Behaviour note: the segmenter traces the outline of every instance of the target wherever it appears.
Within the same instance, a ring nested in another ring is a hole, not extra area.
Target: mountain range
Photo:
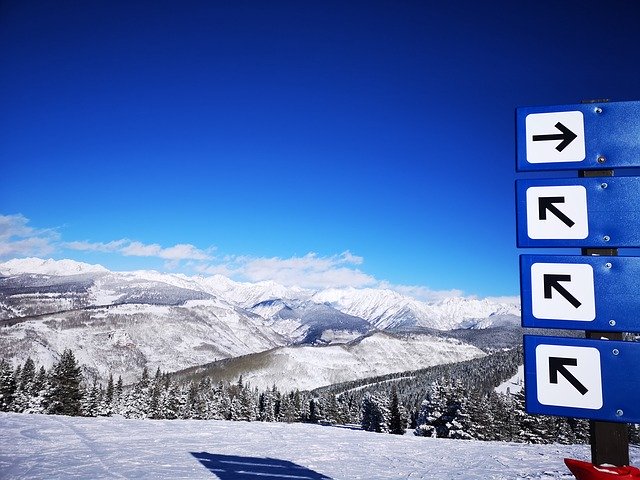
[[[289,388],[311,388],[362,377],[403,371],[485,355],[490,342],[480,348],[471,341],[451,332],[474,329],[491,330],[515,329],[519,321],[519,306],[514,302],[458,297],[427,303],[388,289],[357,289],[353,288],[314,290],[285,286],[270,282],[249,283],[237,282],[222,276],[191,276],[150,271],[114,272],[100,266],[66,260],[49,260],[26,258],[0,263],[0,355],[17,364],[29,357],[46,366],[53,364],[65,348],[72,348],[79,362],[97,378],[103,380],[110,374],[121,375],[125,381],[133,381],[144,367],[172,372],[220,362],[219,375],[230,381],[241,374],[257,386],[280,384]]]

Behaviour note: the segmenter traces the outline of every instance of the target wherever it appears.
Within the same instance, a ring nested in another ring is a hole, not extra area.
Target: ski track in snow
[[[0,417],[0,480],[33,479],[190,479],[231,480],[255,478],[290,479],[376,480],[399,479],[532,480],[573,479],[563,462],[564,456],[589,460],[588,445],[535,445],[420,438],[408,434],[402,437],[314,425],[270,423],[181,420],[128,420],[121,418],[86,418],[2,413]],[[640,449],[631,447],[632,464],[640,461]]]

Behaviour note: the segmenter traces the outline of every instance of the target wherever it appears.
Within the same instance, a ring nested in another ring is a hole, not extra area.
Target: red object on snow
[[[591,463],[573,459],[565,458],[564,461],[566,465],[577,480],[640,480],[640,469],[632,466],[624,466],[620,467],[610,466],[596,466]]]

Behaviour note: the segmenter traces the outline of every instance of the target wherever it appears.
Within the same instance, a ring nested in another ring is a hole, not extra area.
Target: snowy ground
[[[504,394],[510,393],[515,394],[521,391],[524,387],[524,365],[520,365],[516,374],[511,378],[507,380],[497,387],[495,389],[496,392]]]
[[[276,480],[293,479],[375,480],[390,479],[454,479],[477,480],[506,479],[573,479],[561,460],[565,457],[588,459],[590,449],[586,446],[532,445],[428,439],[407,435],[402,437],[314,425],[181,420],[168,421],[128,420],[117,418],[79,418],[18,414],[0,414],[0,479],[177,479],[242,480],[264,478]],[[640,460],[640,450],[632,449],[633,464]]]

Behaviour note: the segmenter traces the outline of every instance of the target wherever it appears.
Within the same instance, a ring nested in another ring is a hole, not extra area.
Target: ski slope
[[[532,445],[421,438],[408,435],[402,437],[314,425],[184,420],[158,421],[115,418],[82,418],[2,413],[0,417],[0,479],[168,479],[241,480],[267,478],[274,480],[294,479],[372,480],[395,479],[533,480],[572,479],[562,460],[565,456],[588,460],[589,446]],[[635,448],[631,451],[633,464],[640,460],[640,452]]]

